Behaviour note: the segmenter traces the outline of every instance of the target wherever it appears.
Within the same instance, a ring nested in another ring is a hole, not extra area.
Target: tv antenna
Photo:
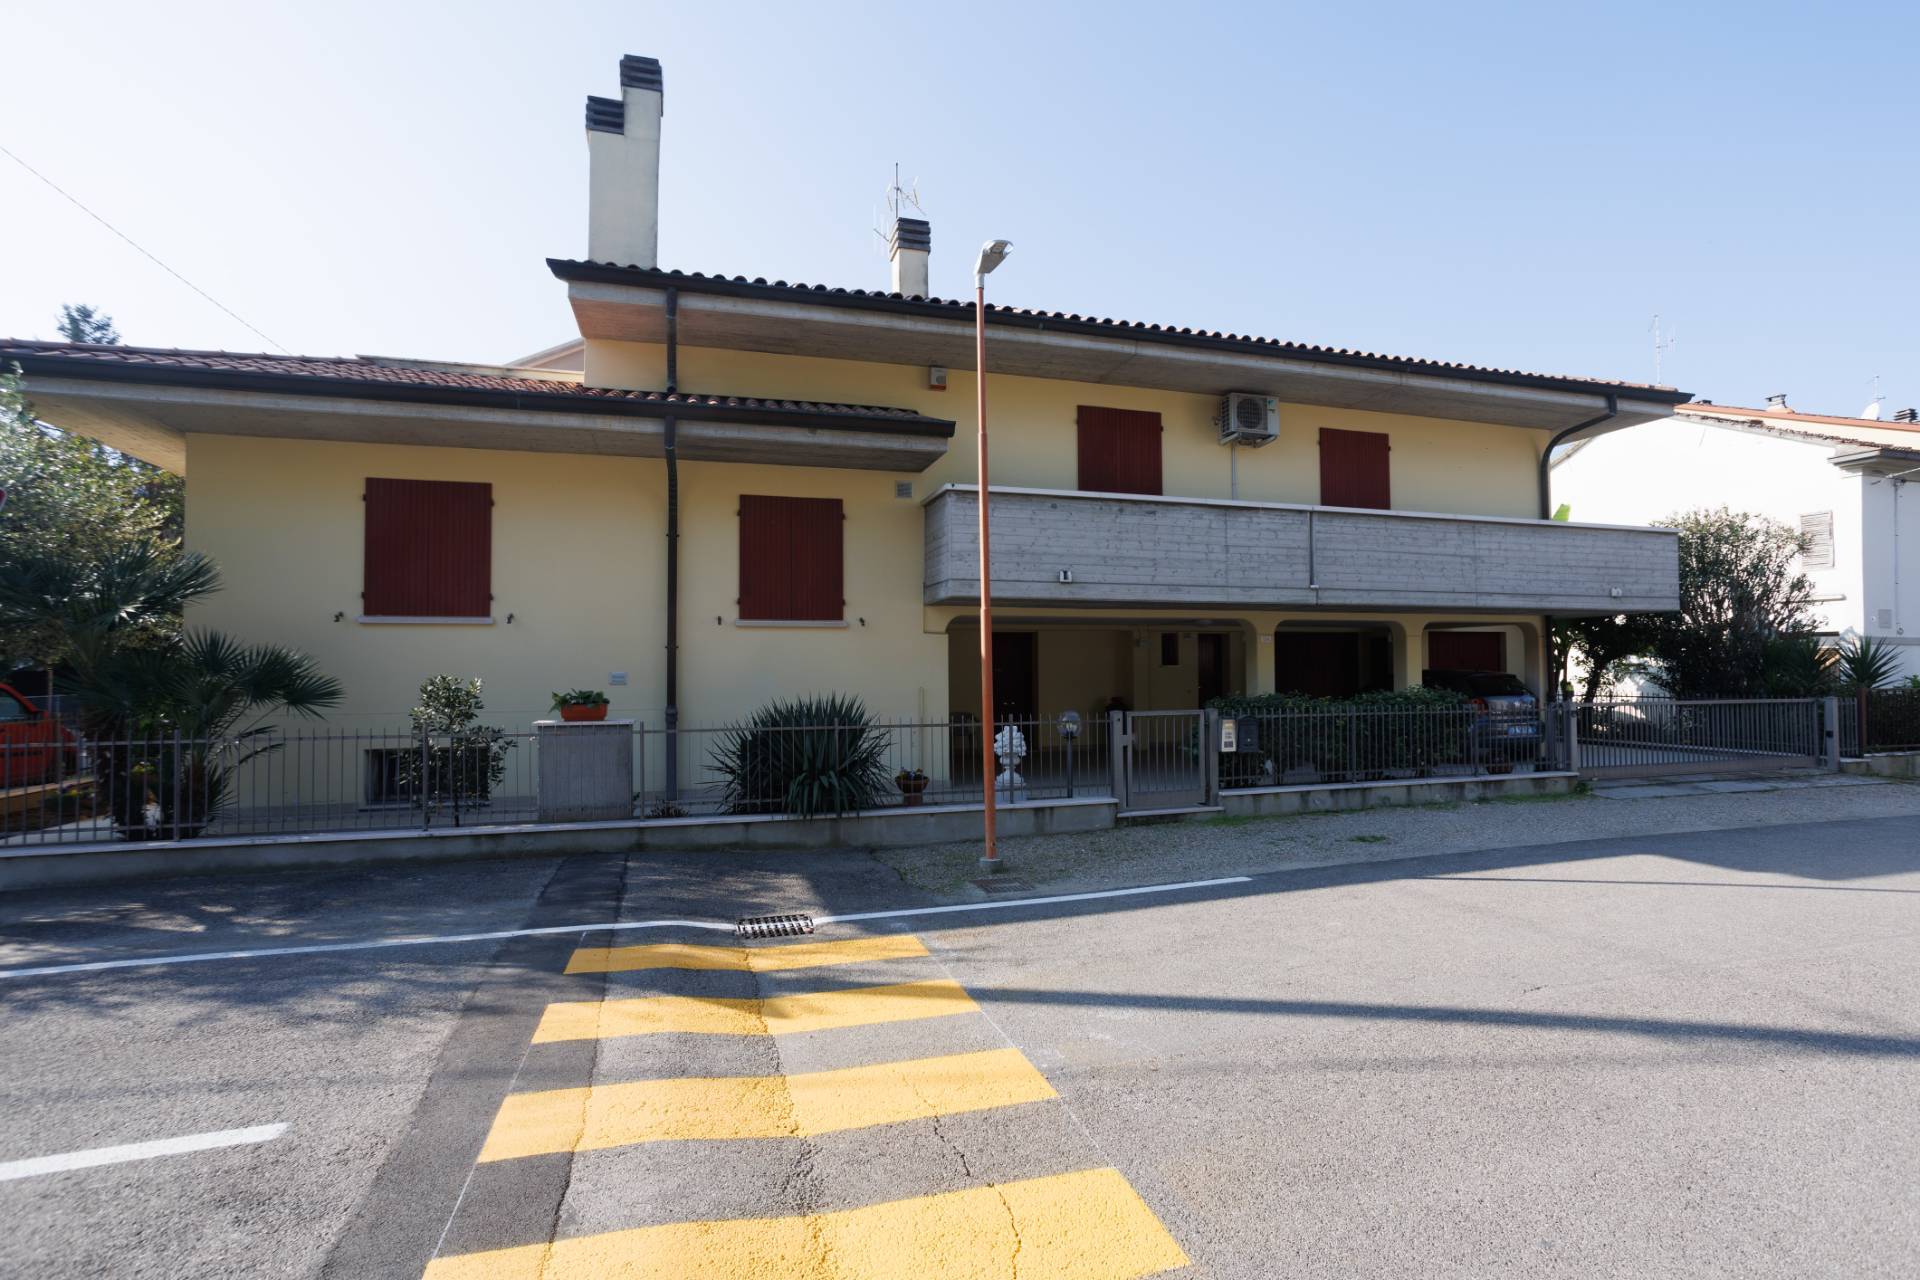
[[[1661,385],[1664,354],[1677,344],[1677,338],[1670,327],[1663,332],[1660,313],[1654,313],[1650,326],[1654,358],[1654,381],[1656,385]]]
[[[1873,393],[1871,400],[1859,416],[1864,420],[1879,421],[1882,417],[1882,408],[1885,397],[1881,390],[1881,376],[1876,374],[1871,378],[1871,385]]]
[[[884,228],[876,226],[874,230],[883,252],[888,251],[891,247],[893,228],[904,209],[912,209],[915,214],[923,214],[916,177],[910,186],[902,186],[900,168],[897,161],[893,167],[893,177],[886,189],[883,197],[887,212],[886,224]]]

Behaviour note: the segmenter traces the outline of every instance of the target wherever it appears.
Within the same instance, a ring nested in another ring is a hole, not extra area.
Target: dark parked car
[[[1506,766],[1537,760],[1543,734],[1537,699],[1515,675],[1506,672],[1430,669],[1422,672],[1425,686],[1450,690],[1466,695],[1475,714],[1471,733],[1476,763]]]

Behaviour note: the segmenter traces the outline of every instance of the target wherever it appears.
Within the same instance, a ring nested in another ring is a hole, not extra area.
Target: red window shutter
[[[1387,509],[1391,507],[1389,438],[1385,433],[1359,432],[1326,428],[1320,434],[1321,503],[1330,506]]]
[[[1078,407],[1078,488],[1085,491],[1160,495],[1162,491],[1162,425],[1159,413],[1089,406]]]
[[[363,590],[362,611],[367,616],[410,617],[483,617],[491,615],[491,485],[478,483],[369,478],[365,482]]]
[[[740,496],[739,617],[744,620],[789,621],[839,621],[844,619],[844,522],[842,500],[751,495]]]

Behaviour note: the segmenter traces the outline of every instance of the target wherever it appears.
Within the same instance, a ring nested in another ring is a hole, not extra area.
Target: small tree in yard
[[[1661,523],[1679,530],[1680,611],[1657,616],[1652,654],[1663,670],[1663,682],[1677,698],[1766,696],[1768,650],[1779,637],[1812,630],[1811,583],[1798,567],[1805,539],[1777,520],[1723,508],[1694,510]]]
[[[1560,678],[1564,683],[1569,677],[1569,658],[1578,649],[1585,664],[1582,699],[1590,703],[1618,677],[1632,660],[1646,657],[1652,652],[1658,637],[1658,615],[1635,614],[1618,616],[1556,620],[1553,627],[1553,641],[1560,665]]]
[[[487,800],[505,775],[507,753],[518,744],[502,729],[477,723],[484,706],[481,679],[462,679],[448,675],[434,675],[420,685],[419,702],[409,713],[416,739],[399,766],[400,781],[429,818],[444,804],[450,808],[454,825],[459,826],[465,806]]]

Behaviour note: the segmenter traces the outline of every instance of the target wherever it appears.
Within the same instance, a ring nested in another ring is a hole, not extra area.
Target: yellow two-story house
[[[878,715],[938,723],[980,711],[974,304],[926,297],[930,228],[898,220],[889,288],[839,288],[662,269],[656,261],[663,78],[651,58],[621,61],[621,97],[587,100],[591,208],[586,256],[550,262],[578,321],[579,339],[510,367],[5,342],[43,417],[185,474],[188,543],[217,560],[227,585],[191,621],[306,649],[348,689],[339,725],[400,721],[423,677],[440,671],[485,677],[491,719],[542,716],[552,689],[607,688],[619,716],[691,726],[727,723],[784,694],[855,693]],[[1222,693],[1298,690],[1327,696],[1417,684],[1430,667],[1509,671],[1545,693],[1549,618],[1676,608],[1678,554],[1670,531],[1552,522],[1543,461],[1558,443],[1665,417],[1688,396],[1670,388],[1495,369],[991,304],[984,310],[990,395],[995,700],[1002,716],[1193,708]]]

